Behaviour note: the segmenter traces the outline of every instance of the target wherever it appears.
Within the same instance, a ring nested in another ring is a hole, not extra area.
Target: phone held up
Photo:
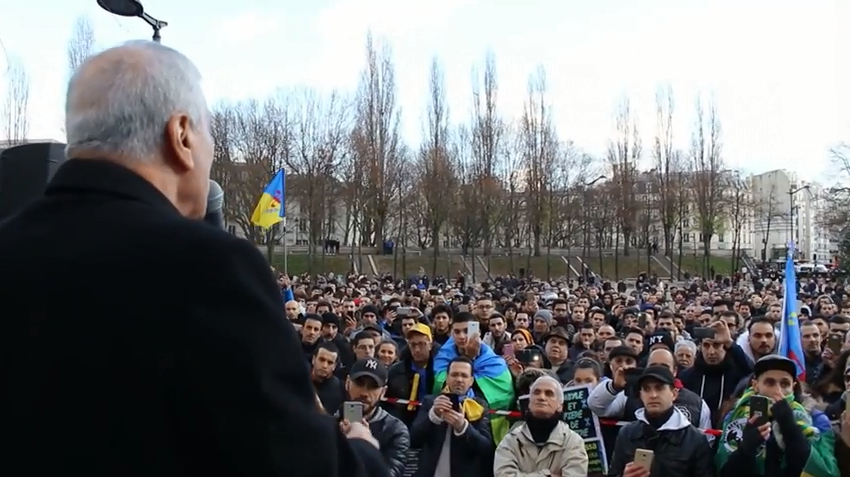
[[[634,462],[637,465],[647,470],[651,470],[654,457],[654,451],[645,449],[636,449],[635,453]]]
[[[474,336],[480,337],[480,324],[475,321],[471,321],[467,323],[467,335],[471,338]]]
[[[343,419],[350,423],[355,422],[361,422],[363,419],[363,403],[356,401],[345,401],[343,408]]]
[[[443,395],[450,399],[452,404],[452,409],[457,412],[460,412],[460,400],[458,395],[453,393],[444,393]]]
[[[692,333],[692,337],[696,339],[714,339],[716,334],[716,329],[709,327],[695,327]]]
[[[750,410],[750,417],[757,417],[757,424],[760,425],[768,421],[768,410],[770,403],[769,399],[764,396],[756,395],[751,397],[749,402]]]
[[[502,348],[502,355],[507,357],[508,356],[514,356],[514,352],[513,343],[505,343]]]
[[[843,345],[843,335],[836,333],[831,333],[828,338],[828,342],[827,344],[829,348],[835,356],[841,355],[841,349]]]

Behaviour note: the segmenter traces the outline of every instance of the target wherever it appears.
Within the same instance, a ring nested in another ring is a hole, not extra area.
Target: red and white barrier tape
[[[422,402],[396,398],[386,398],[386,397],[381,400],[393,404],[420,406]],[[490,410],[490,415],[495,415],[518,418],[522,417],[522,413],[518,411]],[[624,426],[630,423],[629,421],[622,421],[599,418],[600,425],[609,426]],[[716,436],[721,436],[721,431],[714,429],[703,429],[702,432],[709,435]]]

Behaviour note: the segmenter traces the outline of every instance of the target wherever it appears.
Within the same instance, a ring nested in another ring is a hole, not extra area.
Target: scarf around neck
[[[740,399],[736,403],[735,407],[725,418],[722,427],[723,431],[721,435],[716,457],[718,468],[722,468],[731,453],[737,450],[743,438],[743,433],[750,415],[750,399],[756,394],[752,388],[747,388]],[[792,393],[784,397],[792,409],[795,420],[806,438],[811,441],[819,436],[819,432],[813,424],[811,416],[804,406],[795,400]],[[756,455],[757,467],[762,474],[765,466],[766,445],[761,445]],[[781,436],[778,432],[778,425],[774,422],[773,433],[781,447]]]

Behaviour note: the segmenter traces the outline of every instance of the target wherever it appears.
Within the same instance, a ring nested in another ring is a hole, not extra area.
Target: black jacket
[[[73,158],[60,167],[43,196],[0,226],[0,303],[6,317],[0,339],[0,375],[4,376],[0,415],[4,433],[15,437],[4,444],[1,474],[14,475],[24,468],[29,475],[112,477],[200,475],[313,476],[386,475],[377,449],[364,441],[345,439],[334,419],[317,411],[313,388],[297,334],[284,315],[279,288],[264,258],[255,245],[199,221],[184,218],[169,200],[144,178],[113,162]]]
[[[411,445],[415,448],[421,448],[418,459],[418,468],[413,477],[430,477],[434,476],[442,452],[446,437],[450,435],[450,467],[452,476],[481,477],[492,474],[494,450],[488,415],[489,411],[485,400],[474,398],[485,410],[483,417],[476,421],[470,422],[463,434],[458,436],[446,423],[435,424],[430,418],[429,413],[432,408],[435,395],[426,397],[411,429]]]
[[[565,385],[574,379],[575,369],[573,363],[569,359],[563,363],[555,372],[560,382]]]
[[[759,473],[756,461],[756,455],[762,442],[760,438],[754,438],[752,430],[744,428],[742,440],[737,449],[731,453],[719,473],[719,477],[758,476],[785,477],[796,477],[800,476],[810,456],[810,445],[796,421],[792,408],[786,401],[781,400],[772,405],[771,413],[783,437],[785,446],[784,452],[777,443],[772,433],[765,444],[764,473]]]
[[[378,406],[372,416],[368,418],[369,427],[372,434],[380,445],[380,451],[389,470],[389,477],[403,477],[408,451],[410,447],[410,435],[407,427],[397,418],[389,414],[382,408]]]
[[[608,476],[619,477],[623,475],[626,464],[633,461],[637,449],[653,450],[654,455],[650,477],[677,477],[681,476],[694,477],[715,477],[712,452],[706,436],[696,429],[680,411],[675,410],[669,420],[656,431],[644,419],[644,409],[637,412],[637,420],[621,428],[616,443],[609,469]]]
[[[314,381],[313,384],[316,390],[316,392],[323,406],[327,410],[339,409],[345,400],[346,395],[344,385],[337,377],[332,375],[327,379],[318,383]]]
[[[717,429],[722,417],[719,412],[725,400],[732,396],[734,391],[741,380],[746,379],[752,371],[752,364],[744,352],[738,345],[733,343],[727,351],[725,359],[717,365],[708,364],[700,352],[696,357],[694,366],[679,373],[679,378],[684,387],[698,394],[706,403],[712,414],[712,422]]]
[[[392,365],[389,370],[385,397],[390,398],[409,400],[412,389],[413,371],[410,350],[406,348],[401,352],[400,360]],[[408,427],[412,424],[417,415],[419,408],[415,406],[410,410],[408,405],[383,402],[383,407],[391,414],[398,418]],[[437,343],[433,343],[431,354],[428,365],[425,371],[426,381],[425,386],[426,394],[433,390],[434,384],[433,359],[440,347]]]

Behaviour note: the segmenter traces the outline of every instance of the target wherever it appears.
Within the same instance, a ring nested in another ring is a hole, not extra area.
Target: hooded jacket
[[[701,353],[697,355],[694,366],[681,372],[679,378],[685,388],[697,394],[707,405],[711,413],[711,422],[716,429],[722,417],[719,412],[725,400],[733,394],[739,382],[744,379],[748,378],[752,371],[752,364],[742,348],[736,344],[732,344],[726,351],[726,355],[723,361],[715,366],[707,363]]]

